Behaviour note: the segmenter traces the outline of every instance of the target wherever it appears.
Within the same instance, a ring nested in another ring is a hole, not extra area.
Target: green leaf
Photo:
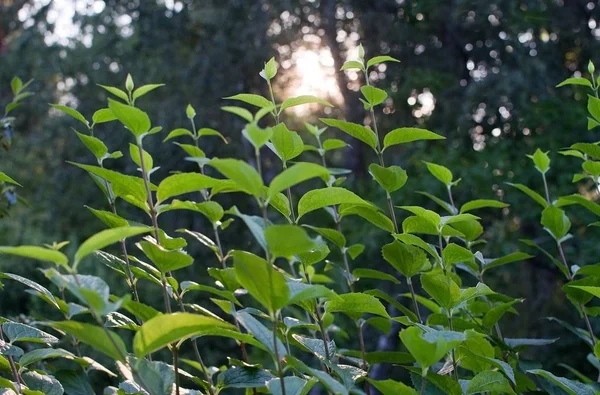
[[[591,88],[592,88],[592,82],[584,78],[568,78],[556,86],[558,89],[558,87],[562,87],[568,85],[578,85],[585,86]]]
[[[316,232],[332,242],[341,249],[346,246],[346,240],[344,235],[336,230],[327,228],[321,228],[315,227],[308,225],[303,225],[306,227]]]
[[[275,61],[274,57],[271,57],[264,67],[262,76],[268,81],[275,77],[276,73],[277,75],[277,70],[278,66],[276,61]]]
[[[304,215],[312,211],[329,206],[341,204],[349,204],[360,205],[370,207],[370,203],[364,200],[349,190],[339,187],[328,187],[330,188],[315,189],[308,192],[298,201],[298,220]]]
[[[504,340],[505,344],[512,348],[520,348],[528,346],[543,346],[555,343],[559,338],[551,339],[521,339],[505,338]]]
[[[213,159],[208,164],[213,167],[226,177],[234,182],[241,188],[248,193],[258,198],[263,194],[264,185],[262,179],[257,171],[247,163],[241,160],[231,159]]]
[[[539,204],[544,208],[548,207],[548,202],[539,194],[528,187],[522,184],[520,184],[506,183],[509,185],[516,188],[527,195]]]
[[[77,132],[74,128],[73,130],[77,135],[80,140],[94,155],[96,159],[100,159],[104,157],[108,153],[108,149],[104,143],[99,139],[95,137],[87,135]]]
[[[340,139],[332,138],[328,139],[327,139],[322,142],[322,146],[325,151],[326,152],[337,149],[344,148],[348,146],[349,146],[346,142]]]
[[[576,143],[571,146],[572,150],[573,149],[579,150],[580,151],[594,159],[600,159],[600,146],[596,144],[588,143]],[[600,103],[600,101],[599,100],[594,98],[596,100]]]
[[[417,216],[422,218],[434,226],[436,229],[440,227],[442,219],[440,215],[433,211],[423,208],[419,206],[397,206],[400,208],[407,211],[411,212]]]
[[[12,178],[5,173],[0,171],[0,182],[5,182],[20,186],[22,186]]]
[[[409,278],[417,274],[427,266],[429,262],[424,252],[419,248],[404,244],[396,240],[394,242],[384,245],[382,249],[383,258],[395,268],[399,272],[406,277]]]
[[[88,122],[82,114],[78,111],[69,107],[61,105],[55,104],[51,104],[51,107],[65,113],[66,114],[83,123],[86,127],[90,127]]]
[[[35,349],[23,355],[19,360],[20,370],[22,370],[29,365],[43,360],[57,358],[75,359],[75,355],[68,351],[61,349],[55,349],[44,348],[40,349]]]
[[[269,100],[260,95],[252,94],[247,94],[241,93],[243,94],[239,94],[232,96],[226,97],[223,99],[234,100],[238,100],[260,108],[273,108],[273,103]]]
[[[29,371],[22,374],[21,378],[28,388],[24,393],[28,395],[37,395],[41,394],[46,395],[64,395],[64,390],[61,384],[53,375],[43,374],[37,371]]]
[[[134,90],[132,96],[134,100],[135,100],[148,93],[160,87],[164,86],[164,84],[148,84],[142,86]]]
[[[215,224],[223,218],[224,212],[223,208],[219,203],[212,201],[207,201],[199,203],[191,201],[181,201],[176,199],[170,204],[162,207],[160,211],[161,214],[168,211],[177,210],[188,210],[198,212],[204,215],[211,223]]]
[[[243,136],[258,150],[267,143],[267,142],[271,137],[273,133],[273,128],[261,128],[255,123],[251,123],[246,125],[242,132]]]
[[[554,206],[549,206],[543,210],[541,218],[541,223],[557,241],[561,240],[565,236],[566,236],[571,227],[571,223],[569,219],[566,215],[564,211]]]
[[[368,221],[374,225],[387,232],[393,233],[395,229],[393,223],[390,218],[373,207],[369,207],[360,205],[351,205],[343,204],[339,206],[339,212],[340,218],[350,215],[357,215]]]
[[[350,70],[357,69],[364,71],[365,67],[362,62],[357,61],[353,60],[349,60],[344,63],[340,70],[342,71],[346,70]]]
[[[384,55],[380,56],[376,56],[368,60],[367,65],[367,69],[374,65],[383,63],[388,62],[395,62],[400,63],[400,61],[390,56]]]
[[[463,262],[469,262],[473,260],[474,256],[472,252],[465,248],[458,245],[454,243],[450,243],[443,249],[442,254],[444,264],[448,266]]]
[[[312,379],[308,381],[299,377],[293,376],[283,377],[286,391],[286,395],[307,395],[315,384],[316,380]],[[281,384],[279,378],[275,378],[266,382],[268,390],[274,395],[284,395],[281,390]]]
[[[389,379],[385,380],[376,380],[368,379],[369,383],[370,383],[379,391],[383,394],[394,394],[413,395],[417,395],[417,391],[411,388],[400,382]]]
[[[315,369],[309,367],[299,360],[289,355],[286,360],[290,366],[319,380],[320,383],[329,391],[337,395],[348,395],[349,393],[348,389],[343,385],[327,373],[322,371],[323,370]]]
[[[348,294],[343,294],[338,297],[327,302],[326,307],[326,312],[330,313],[339,312],[346,314],[353,318],[358,318],[365,314],[372,314],[388,318],[390,317],[382,303],[376,298],[374,296],[363,293],[346,293]]]
[[[424,339],[422,331],[417,327],[413,326],[400,331],[400,338],[410,353],[421,366],[422,375],[426,375],[429,367],[436,363],[453,348],[460,342],[454,341],[446,342],[442,336],[436,337],[432,337],[430,341]]]
[[[264,235],[264,230],[268,225],[269,223],[265,221],[262,217],[245,215],[240,212],[239,211],[235,205],[226,212],[241,218],[251,232],[255,239],[262,248],[267,252],[267,247]]]
[[[267,382],[275,378],[269,371],[254,367],[246,366],[236,367],[234,366],[220,373],[217,380],[217,386],[220,388],[264,388]]]
[[[227,139],[219,132],[217,130],[210,128],[202,128],[197,131],[197,135],[200,137],[209,136],[213,136],[220,137],[226,145],[228,143]]]
[[[357,268],[352,271],[352,275],[358,282],[362,278],[382,280],[386,281],[390,281],[397,285],[401,282],[392,275],[378,270],[363,268]]]
[[[589,161],[589,160],[582,163],[582,168],[588,173],[594,176],[595,177],[599,177],[600,175],[600,162],[594,161]]]
[[[7,278],[18,282],[30,288],[35,291],[44,296],[44,299],[55,307],[60,310],[59,304],[52,293],[48,289],[37,283],[31,280],[21,276],[15,274],[9,273],[4,273],[0,272],[0,279]]]
[[[142,168],[140,154],[140,150],[137,145],[129,143],[129,150],[132,161],[141,169]],[[153,168],[153,159],[151,155],[146,151],[142,149],[143,158],[144,162],[144,167],[147,172]]]
[[[500,258],[491,259],[487,260],[483,268],[484,271],[488,270],[495,267],[532,258],[534,256],[521,252],[514,252]]]
[[[280,123],[272,128],[273,132],[270,140],[274,148],[276,153],[284,163],[298,156],[303,152],[304,144],[300,136],[295,132],[289,130],[284,123]]]
[[[296,280],[290,279],[287,282],[290,295],[286,305],[295,304],[300,304],[303,302],[320,298],[331,298],[336,297],[336,293],[321,285],[314,285],[306,284]]]
[[[117,119],[138,139],[150,130],[151,124],[149,117],[145,112],[134,107],[109,99],[109,108]]]
[[[260,303],[271,312],[275,312],[285,306],[289,298],[289,289],[286,281],[282,274],[278,271],[274,270],[272,266],[263,259],[253,254],[243,251],[235,251],[229,254],[233,257],[235,271],[238,282]]]
[[[384,145],[383,150],[395,145],[407,143],[422,140],[438,140],[446,138],[428,130],[416,128],[398,128],[391,131],[385,135],[384,140]]]
[[[272,356],[275,356],[274,347],[275,342],[277,343],[277,347],[280,358],[284,358],[286,355],[286,348],[278,337],[274,338],[273,336],[273,332],[246,311],[240,311],[236,314],[236,318],[239,323],[262,344],[269,350]]]
[[[168,250],[153,241],[143,241],[138,243],[138,245],[143,252],[162,273],[166,273],[173,271],[192,265],[193,259],[191,256],[182,251],[174,250]]]
[[[407,181],[408,177],[406,171],[399,166],[393,165],[394,166],[384,167],[374,163],[369,166],[369,172],[373,178],[386,192],[391,193],[403,187]]]
[[[287,219],[291,222],[290,217],[291,213],[291,209],[289,201],[287,197],[283,194],[278,192],[269,199],[269,204],[283,215]],[[268,189],[265,187],[266,193],[268,193]]]
[[[178,128],[173,130],[172,130],[163,141],[164,142],[165,142],[171,139],[181,136],[188,136],[192,138],[194,137],[193,133],[187,129],[183,128]]]
[[[600,120],[600,99],[588,94],[588,111],[596,120]]]
[[[147,191],[142,178],[124,175],[117,172],[102,168],[98,166],[85,165],[71,162],[70,163],[85,170],[91,174],[101,178],[109,182],[115,196],[120,197],[129,202],[144,210],[147,210]]]
[[[200,336],[208,333],[212,334],[217,333],[219,329],[231,330],[235,330],[234,326],[222,320],[213,317],[188,313],[172,313],[159,315],[144,323],[135,335],[133,342],[133,350],[136,356],[143,357],[160,349],[172,343],[195,336]]]
[[[355,259],[363,253],[366,247],[362,244],[355,244],[349,247],[348,246],[347,252],[350,257],[354,260]]]
[[[545,174],[550,168],[550,159],[547,152],[543,152],[538,148],[533,155],[526,155],[533,161],[536,168],[540,173]]]
[[[343,121],[331,118],[322,118],[319,120],[329,126],[337,128],[348,134],[353,137],[365,143],[375,150],[378,145],[377,137],[371,129],[359,124]]]
[[[329,179],[329,171],[324,167],[317,164],[306,162],[299,162],[280,173],[271,182],[269,189],[269,196],[272,196],[276,193],[292,187],[307,180],[318,177],[324,179]]]
[[[479,297],[486,296],[492,294],[496,294],[488,286],[482,283],[478,283],[475,287],[470,287],[466,289],[461,290],[460,295],[458,299],[454,301],[454,308],[468,301]]]
[[[441,182],[448,187],[452,184],[453,176],[451,171],[445,167],[434,163],[424,161],[430,173]]]
[[[51,327],[65,332],[71,335],[78,340],[91,346],[101,352],[107,355],[115,361],[125,362],[124,358],[127,353],[125,345],[121,338],[116,334],[95,325],[72,321],[63,321],[61,322],[54,322],[50,324]]]
[[[366,100],[370,105],[371,108],[375,106],[384,102],[388,95],[384,90],[369,85],[365,85],[360,88],[361,92]]]
[[[251,112],[246,109],[241,107],[231,106],[224,106],[220,108],[224,111],[232,113],[239,116],[240,117],[245,120],[249,123],[253,122],[253,116]]]
[[[20,323],[14,322],[5,322],[2,326],[2,330],[5,336],[9,339],[10,343],[21,342],[52,344],[56,343],[60,340],[54,336],[49,334],[34,327]]]
[[[116,228],[108,229],[95,234],[82,243],[75,255],[75,265],[88,255],[107,246],[129,237],[135,236],[144,233],[148,233],[153,229],[149,227],[134,227],[126,226]]]
[[[12,78],[11,83],[11,89],[14,96],[18,95],[20,91],[21,91],[23,87],[23,83],[21,79],[20,78],[15,76],[15,77]]]
[[[302,227],[294,225],[271,225],[265,229],[264,233],[267,245],[273,257],[276,258],[281,257],[289,259],[298,254],[304,253],[309,251],[316,247],[314,241],[310,238]]]
[[[99,219],[106,225],[110,228],[125,227],[130,226],[127,220],[111,212],[106,211],[102,210],[97,210],[87,206],[84,206],[89,210]]]
[[[200,190],[211,188],[220,183],[220,180],[198,173],[179,173],[167,177],[160,182],[157,191],[158,204],[172,197],[188,193],[202,191]]]
[[[282,113],[285,109],[293,107],[300,105],[309,104],[319,104],[323,105],[327,107],[333,107],[333,105],[325,100],[319,98],[315,96],[309,95],[303,95],[296,97],[287,99],[282,103],[278,113]]]
[[[498,201],[494,200],[482,199],[477,199],[468,202],[463,205],[460,210],[460,213],[464,213],[478,209],[483,208],[491,207],[492,208],[504,208],[509,206],[508,204]]]
[[[131,368],[131,373],[127,374],[132,380],[125,381],[132,387],[126,392],[138,394],[147,392],[150,395],[167,395],[171,393],[175,379],[175,373],[173,367],[163,362],[157,361],[150,361],[142,358],[138,359],[132,356],[128,356],[127,360],[128,364]],[[143,388],[137,383],[145,383]],[[126,388],[121,383],[120,387]],[[125,370],[123,367],[121,371]]]
[[[528,373],[540,376],[550,381],[557,386],[566,392],[571,395],[593,395],[596,393],[594,389],[582,383],[572,380],[567,379],[562,377],[558,377],[551,373],[540,369],[533,369],[526,372]]]
[[[590,286],[583,286],[569,285],[569,287],[576,288],[588,293],[598,298],[600,298],[600,287]]]
[[[512,301],[503,303],[499,305],[495,306],[486,312],[483,318],[482,323],[486,328],[492,328],[502,317],[506,312],[513,310],[512,306],[517,303],[521,303],[524,301],[521,299],[517,299]]]
[[[68,268],[68,259],[66,255],[58,251],[36,246],[22,246],[12,247],[4,246],[0,248],[0,254],[5,254],[18,256],[28,258],[44,261],[51,262]]]
[[[461,290],[451,277],[447,276],[440,270],[435,270],[421,275],[421,283],[423,288],[439,305],[448,310],[454,306],[456,301],[461,297]]]
[[[466,395],[492,392],[496,392],[510,394],[516,394],[502,373],[494,371],[485,371],[479,373],[468,382]]]

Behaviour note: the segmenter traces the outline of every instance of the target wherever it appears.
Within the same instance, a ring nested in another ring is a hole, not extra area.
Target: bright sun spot
[[[313,95],[326,100],[339,104],[342,100],[338,84],[335,73],[334,61],[328,48],[324,48],[312,50],[305,48],[300,48],[292,54],[291,60],[283,62],[283,68],[289,69],[290,78],[282,88],[282,94],[287,98],[303,95]],[[305,115],[316,109],[311,106],[299,106],[295,108],[296,115]]]

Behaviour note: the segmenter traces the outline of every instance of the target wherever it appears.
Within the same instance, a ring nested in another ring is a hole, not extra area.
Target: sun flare
[[[282,88],[282,92],[285,97],[294,97],[302,95],[313,95],[323,99],[328,100],[335,104],[339,104],[342,100],[338,84],[335,73],[334,61],[328,48],[315,49],[300,48],[292,54],[292,58],[283,62],[282,66],[289,70],[289,77]],[[309,113],[314,110],[313,106],[299,106],[294,109],[297,115],[304,115]]]

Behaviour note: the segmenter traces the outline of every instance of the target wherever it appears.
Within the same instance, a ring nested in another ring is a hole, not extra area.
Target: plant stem
[[[545,173],[542,173],[542,177],[544,186],[545,193],[548,204],[551,204],[549,190],[546,178]]]
[[[419,393],[420,395],[424,395],[425,393],[425,388],[427,384],[427,381],[425,377],[422,377],[422,379],[421,388]]]
[[[323,342],[324,348],[325,356],[328,362],[331,361],[331,357],[329,353],[328,344],[329,339],[324,327],[320,310],[318,302],[315,302],[315,318],[320,331]],[[303,267],[306,281],[310,286],[312,283],[310,277],[307,272],[306,265],[303,264]],[[327,373],[329,370],[327,367],[326,369]]]
[[[596,340],[592,329],[590,320],[588,315],[583,305],[579,302],[579,307],[583,314],[587,329],[589,333],[592,344],[592,348],[594,348],[596,344]],[[561,243],[557,241],[557,245],[558,247],[561,260],[565,267],[567,268],[569,281],[573,280],[572,279],[572,275],[567,263],[563,248]]]
[[[451,188],[449,185],[447,189],[448,190],[448,194],[450,205],[451,203],[452,208],[456,209],[456,208],[453,197],[452,193]]]
[[[359,340],[361,352],[362,362],[362,369],[366,372],[367,378],[368,376],[368,365],[366,359],[366,350],[364,340],[363,330],[363,326],[361,322],[356,321],[356,323],[359,333]],[[371,395],[371,390],[369,382],[366,379],[364,388],[367,395]]]
[[[176,395],[180,395],[180,381],[178,363],[179,365],[179,351],[177,347],[174,347],[172,352],[173,356],[173,362],[175,378],[175,393]]]
[[[407,278],[407,284],[409,288],[410,291],[413,304],[413,307],[416,313],[418,319],[421,324],[423,323],[423,320],[419,310],[418,303],[415,290],[414,291],[414,287],[412,283],[412,278]]]
[[[107,329],[105,324],[97,313],[92,306],[88,304],[88,309],[93,318],[102,329],[108,338],[111,344],[118,353],[123,361],[127,361],[127,356],[125,352],[119,347],[115,340],[111,335],[112,333]],[[137,379],[139,380],[139,384],[146,390],[149,391],[149,387],[138,373],[136,368],[130,365],[132,372],[137,374]],[[72,272],[73,277],[76,284],[78,288],[83,288],[76,272]]]
[[[148,172],[145,166],[143,146],[141,139],[137,143],[139,153],[140,161],[140,166],[143,180],[144,184],[147,194],[150,215],[152,222],[154,230],[154,235],[157,243],[160,243],[158,222],[157,221],[157,214],[152,195],[149,178]]]
[[[503,336],[498,322],[497,321],[494,325],[495,330],[497,335],[502,342],[503,340]],[[480,273],[479,276],[479,280],[482,284],[486,285],[485,284],[483,277],[483,273]],[[487,297],[485,299],[490,309],[492,308],[492,304]],[[469,251],[471,251],[471,249],[469,246]]]
[[[149,183],[149,177],[148,172],[145,166],[143,146],[140,139],[137,144],[140,158],[140,163],[144,184],[148,197],[148,203],[153,226],[156,243],[160,245],[158,218]],[[213,393],[213,383],[209,373],[204,364],[199,351],[196,340],[192,340],[192,342],[195,354],[204,371],[205,376],[210,387],[208,392],[212,395]],[[163,297],[166,311],[168,314],[172,312],[170,300],[167,289],[166,275],[162,272],[161,277],[161,281],[163,292]],[[180,296],[177,294],[177,299],[179,300],[181,311],[185,312],[186,310]],[[176,358],[175,354],[178,350],[173,353],[173,358]]]
[[[281,359],[279,355],[278,344],[277,327],[279,319],[278,316],[279,316],[278,312],[271,313],[274,359],[276,360],[276,367],[280,381],[281,391],[282,395],[286,395],[286,391],[285,386],[283,370],[281,364]],[[269,250],[265,247],[265,252],[266,260],[269,266],[268,270],[269,278],[269,285],[272,289],[272,273],[273,269]],[[267,205],[264,201],[259,202],[265,227],[266,227],[268,222]],[[257,170],[262,180],[262,171],[260,155],[260,152],[257,148],[255,151],[257,167]]]
[[[370,110],[370,114],[373,126],[373,129],[377,138],[377,154],[379,161],[381,167],[385,167],[385,163],[383,153],[381,146],[380,138],[375,113],[373,108],[371,106]],[[392,221],[394,228],[395,233],[399,233],[399,228],[397,220],[395,213],[393,201],[390,193],[386,191],[386,198],[388,207],[388,211]],[[408,281],[412,299],[413,303],[413,307],[418,318],[421,325],[423,322],[418,306],[416,296],[412,282]],[[369,78],[367,73],[365,70],[365,77],[366,85],[370,87]]]
[[[296,218],[294,209],[293,198],[290,187],[289,186],[286,190],[287,196],[289,203],[291,215],[292,223],[296,223]],[[287,164],[284,160],[283,165],[283,169],[286,170],[287,168]]]
[[[125,261],[126,273],[128,280],[130,289],[133,297],[136,302],[140,301],[134,277],[132,272],[125,240],[121,240],[120,243],[124,261]],[[107,198],[109,206],[114,215],[118,215],[115,202],[111,197],[109,185],[108,181],[104,180],[104,184],[108,194]],[[136,319],[140,325],[144,322],[136,316]],[[98,163],[101,168],[104,168],[102,161],[99,160]]]
[[[453,348],[451,351],[452,364],[453,366],[453,371],[455,379],[458,383],[459,379],[457,371],[457,366],[455,352]],[[450,331],[454,331],[451,312],[448,312],[448,322]]]
[[[149,211],[153,226],[154,234],[156,241],[156,243],[160,245],[160,236],[156,208],[154,204],[152,193],[150,186],[149,175],[144,163],[144,153],[141,138],[137,142],[137,143],[140,160],[140,166],[143,180],[147,195],[147,202],[149,206]],[[166,312],[170,313],[172,312],[171,308],[169,295],[168,295],[166,279],[164,273],[161,276],[161,283],[163,290],[163,296]]]
[[[22,392],[21,387],[22,382],[17,370],[16,365],[12,356],[7,356],[7,359],[9,362],[10,367],[14,378],[17,385],[16,387],[19,394],[23,393]],[[2,328],[0,325],[0,341],[1,339],[4,343],[4,340],[2,332]]]
[[[278,315],[277,311],[272,319],[272,331],[274,351],[275,356],[276,360],[276,367],[280,381],[281,391],[281,395],[286,395],[286,390],[283,371],[280,357],[279,357],[277,329],[278,319]]]

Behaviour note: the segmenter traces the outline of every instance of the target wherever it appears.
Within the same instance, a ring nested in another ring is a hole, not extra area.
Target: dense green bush
[[[136,101],[162,84],[136,86],[129,75],[124,88],[101,86],[114,97],[88,121],[80,112],[66,106],[52,105],[80,122],[74,132],[95,158],[95,164],[71,163],[90,175],[107,201],[107,208],[86,207],[108,228],[85,240],[70,258],[61,251],[66,245],[0,247],[0,253],[50,263],[43,270],[47,286],[9,272],[0,274],[3,281],[15,281],[49,306],[43,321],[1,319],[0,386],[5,394],[91,394],[95,375],[102,374],[115,385],[105,388],[104,394],[173,394],[264,393],[299,395],[319,386],[330,394],[441,394],[514,393],[593,394],[600,390],[593,381],[571,368],[580,382],[557,376],[543,369],[543,363],[523,358],[523,349],[551,344],[557,339],[509,338],[498,324],[506,313],[514,313],[523,300],[495,292],[485,284],[486,274],[502,266],[532,257],[518,250],[499,258],[484,257],[481,251],[484,229],[474,211],[507,208],[504,202],[474,196],[468,202],[456,202],[452,193],[461,183],[448,168],[425,160],[422,165],[445,186],[447,197],[420,192],[439,206],[443,215],[419,206],[398,205],[398,193],[409,177],[403,168],[384,164],[396,145],[429,140],[430,145],[445,137],[424,129],[403,127],[386,132],[378,131],[376,111],[387,98],[387,92],[369,84],[369,69],[376,64],[398,62],[387,55],[365,59],[361,46],[358,59],[346,62],[342,70],[357,70],[365,76],[361,102],[370,116],[370,127],[331,118],[321,118],[323,125],[341,130],[372,149],[374,161],[367,169],[388,204],[383,210],[343,186],[349,171],[328,166],[328,153],[347,147],[344,140],[325,137],[327,128],[306,124],[314,143],[309,144],[282,122],[287,110],[299,105],[332,106],[326,101],[309,95],[276,102],[270,86],[278,67],[272,58],[260,73],[269,87],[270,98],[246,93],[230,96],[224,110],[242,118],[247,123],[241,134],[253,146],[255,156],[248,161],[229,158],[207,158],[200,145],[206,137],[227,140],[215,129],[197,127],[195,109],[189,105],[185,111],[191,127],[172,130],[163,140],[175,142],[198,167],[198,172],[177,172],[157,181],[155,159],[144,148],[145,138],[156,138],[163,128],[153,127],[149,115],[136,106]],[[598,193],[600,146],[590,143],[577,143],[560,153],[582,160],[582,172],[575,175],[579,193],[552,200],[546,181],[551,158],[539,149],[530,156],[546,187],[541,195],[523,184],[510,184],[542,206],[540,225],[555,239],[556,254],[524,239],[524,244],[545,254],[565,275],[564,293],[582,317],[586,329],[552,318],[590,346],[589,363],[600,369],[599,352],[590,319],[600,313],[590,302],[600,295],[600,265],[569,265],[562,247],[572,236],[564,208],[577,204],[600,216],[600,206],[588,199]],[[107,169],[110,162],[125,155],[120,151],[112,152],[94,133],[97,125],[113,122],[114,130],[126,129],[134,139],[126,152],[140,172],[131,176]],[[122,278],[131,292],[115,296],[101,277],[78,273],[79,264],[94,255]],[[209,235],[193,229],[161,229],[161,215],[175,210],[205,218]],[[221,236],[234,220],[245,224],[256,242],[245,251],[222,245]],[[400,348],[390,351],[374,351],[366,348],[365,327],[386,334],[399,329]],[[237,342],[240,351],[215,367],[205,364],[206,351],[215,345],[215,338]],[[589,99],[590,129],[600,124],[599,86],[590,65],[591,80],[569,79],[562,84],[584,85],[593,91]],[[378,227],[390,236],[385,239],[348,243],[348,223]],[[369,378],[370,368],[377,364],[400,365],[407,371],[407,380]],[[267,147],[281,163],[281,171],[266,184],[261,169]],[[214,262],[196,262],[185,250],[189,239],[214,252]],[[235,206],[226,209],[218,202],[225,193],[243,193],[249,197],[243,212]],[[376,246],[389,266],[377,267],[360,259],[366,247]],[[407,294],[388,294],[379,287],[364,289],[374,281],[408,285]],[[139,284],[156,289],[164,301],[160,307],[140,298]],[[192,265],[206,267],[207,276],[187,280],[176,272]],[[138,208],[138,221],[118,215],[123,204]],[[12,89],[18,98],[25,86],[16,79]],[[189,294],[203,294],[202,304],[192,303]],[[15,180],[0,172],[0,182],[16,184]],[[298,160],[304,156],[320,158],[319,163]],[[256,112],[229,103],[243,102]],[[292,190],[303,192],[298,200]]]

